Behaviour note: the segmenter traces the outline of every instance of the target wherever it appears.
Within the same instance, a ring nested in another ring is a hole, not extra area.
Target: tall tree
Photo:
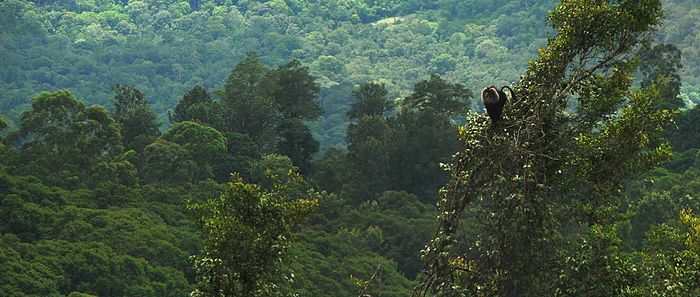
[[[437,198],[438,189],[449,180],[449,174],[439,164],[448,162],[453,154],[457,152],[460,147],[457,128],[451,124],[449,117],[438,113],[432,110],[417,110],[409,108],[403,108],[389,121],[395,135],[396,143],[392,150],[388,169],[393,189],[414,193],[424,202],[434,204]]]
[[[392,103],[387,98],[388,92],[383,83],[368,82],[360,85],[353,93],[356,101],[352,104],[347,114],[350,119],[358,119],[364,116],[381,116],[392,108]]]
[[[42,177],[53,176],[57,174],[65,176],[58,181],[69,182],[69,176],[76,176],[87,182],[94,167],[101,159],[110,159],[122,151],[121,138],[119,128],[103,107],[97,106],[86,107],[83,102],[79,100],[66,90],[62,90],[51,93],[43,93],[32,100],[32,109],[22,114],[19,130],[9,137],[22,150],[18,161],[28,170],[27,174],[35,174]]]
[[[366,83],[359,86],[354,93],[357,101],[352,105],[348,113],[349,118],[358,120],[348,126],[348,148],[347,161],[350,173],[343,176],[349,177],[345,189],[347,194],[356,202],[365,201],[387,190],[401,190],[416,194],[425,202],[434,202],[437,188],[449,179],[439,165],[447,160],[458,149],[457,130],[451,123],[451,114],[443,113],[438,109],[422,106],[414,106],[406,101],[397,113],[391,116],[384,115],[392,105],[386,98],[387,92],[383,84],[373,83]],[[426,81],[417,84],[414,92],[408,98],[417,98],[423,96],[429,87],[452,88],[460,88],[447,83],[430,84]],[[444,90],[431,90],[437,93],[444,93]]]
[[[123,84],[116,84],[114,101],[115,111],[114,117],[121,127],[124,145],[125,149],[133,149],[142,154],[145,147],[154,141],[160,134],[159,126],[156,120],[156,114],[150,107],[145,100],[143,94],[139,90],[132,86]]]
[[[420,110],[425,109],[431,109],[440,114],[450,115],[465,114],[468,110],[472,96],[472,92],[461,84],[452,84],[446,81],[437,75],[432,75],[429,79],[419,82],[415,86],[412,94],[405,98],[404,105]]]
[[[340,193],[344,182],[348,173],[348,163],[346,154],[347,153],[337,148],[331,148],[325,152],[321,158],[313,162],[311,177],[316,184],[322,189],[334,193]]]
[[[269,75],[270,70],[266,66],[262,65],[258,56],[254,53],[249,53],[244,61],[235,66],[225,83],[224,89],[221,95],[221,102],[224,113],[224,131],[245,133],[249,135],[265,150],[269,150],[274,143],[274,132],[280,122],[280,115],[271,92],[274,88],[274,84]]]
[[[675,109],[685,107],[685,104],[680,97],[681,78],[678,72],[682,67],[681,52],[675,45],[669,44],[658,44],[644,50],[640,54],[641,64],[640,69],[642,73],[643,77],[641,84],[642,87],[649,87],[655,84],[659,85],[662,100],[659,105],[659,108],[666,109]]]
[[[262,157],[262,153],[260,147],[246,134],[235,132],[224,132],[223,134],[227,141],[227,153],[223,154],[213,162],[214,177],[219,182],[224,183],[230,179],[230,173],[238,173],[246,179],[250,176],[248,174],[254,162]]]
[[[285,155],[289,156],[294,163],[299,166],[301,173],[308,173],[311,165],[312,156],[319,150],[319,143],[313,137],[309,129],[302,120],[294,117],[283,122],[278,129],[279,140],[276,146],[278,152]]]
[[[634,278],[624,277],[634,269],[617,254],[619,215],[621,200],[620,191],[625,179],[665,159],[670,153],[670,146],[655,136],[673,118],[670,111],[657,109],[658,87],[631,92],[631,59],[659,22],[662,14],[659,0],[585,1],[563,0],[549,15],[550,22],[558,34],[552,38],[514,88],[520,99],[507,106],[505,113],[506,126],[494,125],[484,116],[472,115],[467,125],[459,130],[464,146],[450,166],[452,179],[441,192],[439,204],[438,229],[434,238],[424,251],[425,275],[418,293],[430,291],[439,296],[472,295],[527,296],[557,295],[576,296],[617,296],[634,284]],[[466,209],[469,215],[469,236],[460,239],[457,232]],[[578,100],[579,108],[573,112],[567,108],[568,100]],[[465,252],[455,250],[462,245]],[[567,281],[576,280],[574,287]]]
[[[317,205],[317,200],[305,199],[294,199],[288,191],[304,181],[298,175],[294,175],[285,183],[277,183],[272,190],[263,190],[259,185],[245,183],[238,175],[234,175],[225,192],[218,199],[211,199],[203,204],[189,206],[196,213],[200,227],[205,237],[203,253],[195,258],[195,267],[197,274],[197,288],[191,295],[196,296],[240,296],[244,297],[263,296],[274,296],[280,288],[274,282],[283,279],[279,265],[285,262],[285,252],[292,239],[294,229],[302,223],[306,217]]]
[[[75,122],[80,119],[80,115],[86,108],[83,102],[76,98],[66,90],[63,90],[52,93],[43,93],[32,99],[32,109],[22,114],[18,137],[18,141],[23,142],[27,141],[32,142],[42,142],[49,146],[51,150],[60,152],[64,150],[68,150],[77,140],[78,135],[75,132]]]
[[[396,145],[393,130],[384,116],[363,116],[357,123],[351,124],[348,128],[348,152],[347,156],[350,167],[352,179],[345,185],[343,190],[350,199],[357,203],[363,202],[371,199],[385,191],[391,189],[390,178],[388,169],[392,164],[390,163],[392,152]]]
[[[174,110],[169,113],[169,119],[172,124],[184,121],[194,121],[214,127],[219,125],[220,110],[204,87],[197,85],[185,93],[176,106]]]
[[[280,66],[271,72],[271,77],[275,83],[275,87],[272,91],[272,95],[285,118],[298,118],[310,120],[316,119],[323,114],[323,109],[319,106],[318,98],[320,87],[315,78],[309,72],[308,67],[304,66],[297,60],[293,60],[290,62]]]
[[[678,129],[669,129],[667,132],[669,138],[673,144],[674,151],[685,151],[689,149],[700,147],[700,139],[699,139],[693,135],[700,135],[700,108],[697,106],[692,109],[686,111],[680,114],[677,119]]]
[[[177,144],[187,151],[188,154],[195,163],[196,167],[191,178],[192,182],[196,182],[204,178],[212,176],[212,162],[222,155],[226,153],[227,147],[226,138],[218,131],[213,128],[196,123],[196,122],[185,121],[176,124],[169,130],[162,135],[160,139]]]
[[[141,173],[143,182],[150,183],[181,184],[191,182],[196,171],[197,165],[192,159],[188,151],[180,145],[166,140],[159,139],[145,147],[144,152],[144,164]]]
[[[114,87],[115,92],[114,101],[113,103],[115,108],[115,117],[118,118],[124,117],[125,115],[138,106],[142,105],[147,104],[142,92],[136,88],[130,85],[124,84],[116,84]]]

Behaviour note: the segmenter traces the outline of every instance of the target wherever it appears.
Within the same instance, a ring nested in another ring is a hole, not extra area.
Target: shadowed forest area
[[[374,1],[88,0],[50,1],[4,0],[0,4],[0,290],[8,296],[692,296],[700,295],[700,133],[699,29],[700,1],[468,1],[446,0]],[[512,87],[499,122],[486,115],[481,89],[490,85]]]

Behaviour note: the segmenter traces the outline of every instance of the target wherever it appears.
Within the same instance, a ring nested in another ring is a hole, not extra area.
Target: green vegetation
[[[218,294],[246,296],[296,291],[314,295],[354,295],[356,280],[371,276],[376,267],[382,267],[382,293],[388,296],[404,296],[409,293],[421,265],[418,251],[430,237],[434,208],[423,203],[435,201],[436,189],[448,178],[437,164],[448,159],[457,146],[457,128],[450,124],[453,116],[433,104],[461,104],[465,110],[471,92],[458,85],[449,84],[437,76],[420,84],[411,98],[423,98],[425,103],[412,108],[410,101],[391,110],[382,85],[374,84],[380,96],[363,96],[362,86],[355,93],[359,106],[368,98],[376,99],[364,105],[380,104],[387,115],[362,115],[351,129],[349,153],[331,149],[319,160],[310,159],[319,146],[303,121],[319,115],[317,80],[296,60],[272,70],[262,65],[255,54],[248,54],[248,58],[232,69],[220,100],[214,101],[200,85],[185,93],[171,115],[172,127],[161,133],[153,123],[154,115],[139,89],[128,85],[116,85],[113,114],[98,105],[88,107],[66,89],[34,97],[31,109],[22,114],[19,127],[2,140],[2,204],[5,263],[10,267],[2,284],[13,292],[44,295],[93,294],[101,296],[119,296],[132,294],[181,296],[191,292],[207,296]],[[428,101],[426,94],[451,94],[438,101]],[[62,253],[79,259],[58,265]],[[373,124],[384,126],[386,135],[376,135]],[[105,263],[79,260],[99,255]],[[318,212],[303,220],[316,203],[320,203]],[[47,280],[31,281],[34,274],[46,275]],[[298,104],[275,104],[288,101],[291,93]],[[260,107],[246,110],[246,121],[241,120],[241,108]],[[367,167],[378,179],[366,179]],[[70,250],[53,252],[52,244]],[[422,148],[430,144],[436,147],[427,154]],[[400,161],[404,156],[417,161],[413,164]],[[308,183],[295,172],[301,172],[310,177]],[[329,283],[318,283],[317,277],[328,278]],[[374,161],[394,164],[377,167]]]
[[[193,296],[272,296],[279,293],[278,287],[274,282],[274,277],[281,273],[278,270],[293,231],[317,204],[318,200],[292,200],[294,193],[300,190],[304,182],[299,176],[291,175],[285,183],[280,182],[269,192],[262,190],[259,186],[246,184],[239,176],[235,176],[219,199],[210,199],[206,204],[190,206],[196,213],[206,238],[202,256],[194,258],[195,268],[198,275],[197,290],[193,292]]]
[[[660,134],[673,120],[673,109],[678,107],[677,60],[657,52],[678,53],[674,46],[659,46],[635,56],[661,18],[661,3],[657,1],[630,1],[610,2],[563,1],[548,15],[556,34],[540,52],[514,90],[521,97],[507,109],[504,122],[492,125],[485,116],[473,114],[459,133],[464,146],[450,166],[452,179],[443,190],[439,201],[438,231],[424,251],[426,271],[418,290],[421,294],[491,296],[650,296],[669,293],[663,284],[671,284],[673,296],[691,296],[700,293],[697,271],[696,233],[691,209],[698,209],[695,202],[676,207],[676,217],[666,215],[664,221],[642,223],[638,220],[662,218],[636,216],[633,225],[634,209],[624,209],[635,204],[641,215],[648,214],[649,206],[666,209],[665,205],[630,198],[622,193],[626,181],[668,159],[671,154],[671,146]],[[661,231],[647,232],[649,243],[628,251],[622,251],[621,226],[628,223],[633,229],[670,221],[683,227],[662,226]],[[644,76],[641,89],[631,90],[635,60],[641,59]],[[665,245],[674,242],[683,242],[681,246]],[[569,107],[572,100],[576,108]]]
[[[4,0],[0,6],[0,104],[0,272],[0,292],[15,296],[354,296],[482,296],[694,296],[700,294],[700,203],[700,153],[698,97],[696,35],[689,34],[697,25],[686,18],[699,12],[694,1],[563,1],[555,7],[551,1],[359,1],[246,1],[202,0],[44,1]],[[509,98],[502,121],[491,124],[477,95],[484,85],[512,85],[517,98]]]
[[[0,2],[0,55],[5,63],[0,68],[0,113],[17,123],[21,113],[29,108],[31,98],[40,92],[68,89],[91,104],[110,105],[115,83],[129,84],[141,90],[157,114],[159,123],[167,125],[168,111],[174,109],[180,96],[198,84],[213,93],[223,88],[232,67],[245,59],[248,52],[257,52],[264,65],[277,67],[294,59],[300,60],[318,80],[321,105],[326,111],[308,126],[320,144],[321,152],[333,147],[345,147],[346,113],[354,86],[370,81],[384,83],[391,101],[405,97],[417,82],[437,73],[451,83],[458,82],[472,90],[479,90],[488,84],[505,85],[515,82],[551,32],[543,21],[555,1],[471,1],[451,0],[369,1],[363,0],[341,1],[225,1],[221,0],[105,1],[65,1],[8,0]],[[700,81],[697,24],[700,9],[696,0],[664,1],[666,20],[659,29],[658,42],[676,45],[682,52],[683,101],[700,103]]]

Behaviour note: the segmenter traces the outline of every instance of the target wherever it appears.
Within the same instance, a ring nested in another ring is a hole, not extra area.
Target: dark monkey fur
[[[482,99],[487,112],[493,123],[498,122],[501,118],[502,114],[507,98],[506,94],[503,90],[507,88],[510,92],[512,97],[514,93],[510,87],[506,86],[502,87],[499,91],[495,86],[490,86],[483,89],[482,94]]]

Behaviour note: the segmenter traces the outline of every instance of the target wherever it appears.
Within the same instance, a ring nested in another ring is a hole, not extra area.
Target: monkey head
[[[498,91],[494,86],[490,86],[485,88],[484,88],[482,92],[482,99],[485,105],[491,105],[496,104],[499,102],[500,98]]]

